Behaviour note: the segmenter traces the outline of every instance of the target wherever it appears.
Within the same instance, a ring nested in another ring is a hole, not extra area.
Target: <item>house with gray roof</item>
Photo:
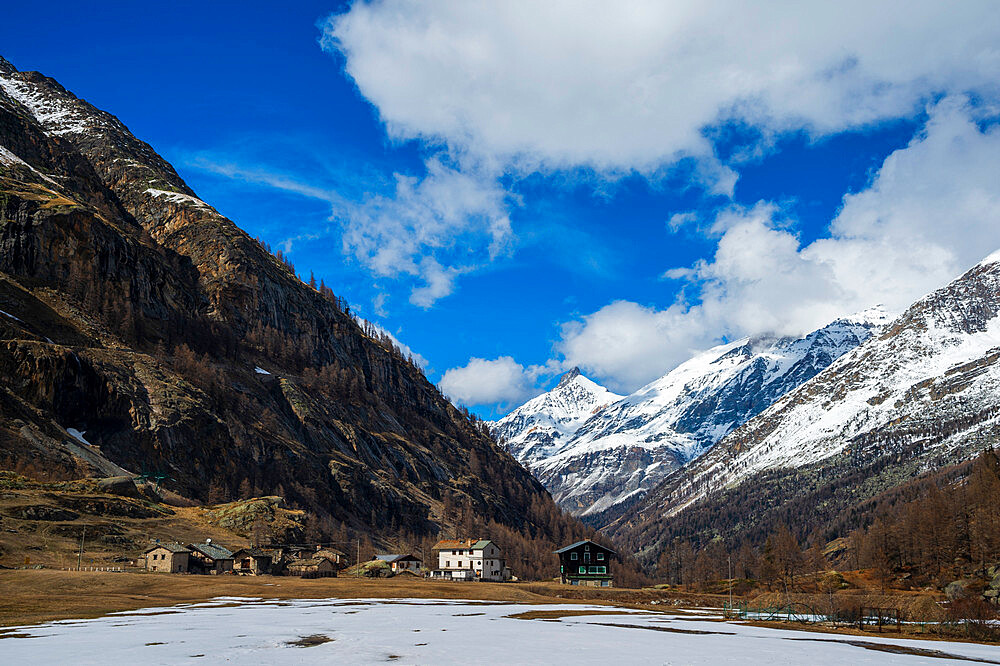
[[[440,540],[432,549],[438,553],[438,568],[431,571],[431,577],[455,580],[495,581],[508,581],[512,578],[510,570],[505,564],[501,550],[494,541],[482,539],[463,539],[459,540]]]
[[[234,568],[234,561],[233,552],[218,544],[212,543],[211,539],[207,539],[204,543],[192,543],[187,546],[191,552],[190,561],[191,570],[196,573],[217,574],[231,573]]]
[[[404,571],[408,571],[414,573],[420,573],[423,564],[421,559],[411,554],[377,554],[374,559],[386,562],[394,573],[400,573]]]

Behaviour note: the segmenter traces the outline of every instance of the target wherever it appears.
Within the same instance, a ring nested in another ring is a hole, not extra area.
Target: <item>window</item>
[[[597,573],[602,574],[606,574],[607,572],[607,567],[605,566],[599,566],[595,568],[599,569],[598,570]]]
[[[590,545],[588,544],[589,545],[585,545],[585,551],[589,551],[590,549]]]
[[[588,573],[592,574],[596,574],[599,573],[598,569],[600,568],[596,566],[590,566],[588,569]]]
[[[445,565],[446,568],[450,568],[451,566],[451,561],[446,560]]]
[[[574,552],[573,551],[570,555],[570,559],[575,561],[576,560],[578,559],[578,553]]]
[[[587,569],[585,566],[580,566],[579,569],[579,573],[581,574],[585,574]]]
[[[604,559],[604,553],[597,553],[596,559],[599,561],[603,561]]]

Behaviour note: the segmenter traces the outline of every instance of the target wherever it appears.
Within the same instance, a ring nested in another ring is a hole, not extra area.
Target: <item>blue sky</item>
[[[279,10],[262,4],[173,3],[168,10],[131,3],[21,5],[4,9],[0,53],[21,69],[43,71],[86,100],[113,113],[170,161],[198,195],[250,232],[287,251],[302,276],[313,273],[417,353],[451,397],[490,417],[533,395],[574,364],[617,391],[632,391],[706,346],[741,335],[805,333],[837,316],[879,303],[898,310],[1000,246],[996,117],[1000,30],[991,3],[968,2],[959,12],[918,1],[902,17],[861,2],[854,11],[775,6],[748,12],[740,3],[695,3],[682,13],[658,3],[417,3],[389,0],[372,4],[288,3]]]

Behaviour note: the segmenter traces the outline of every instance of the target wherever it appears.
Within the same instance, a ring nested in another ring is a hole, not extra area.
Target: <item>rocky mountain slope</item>
[[[356,532],[432,532],[464,515],[480,516],[541,537],[580,528],[560,518],[546,491],[477,424],[458,412],[385,337],[359,326],[341,299],[304,285],[289,266],[195,195],[167,162],[112,115],[98,110],[40,73],[19,71],[0,57],[0,466],[38,477],[66,478],[150,471],[167,476],[164,486],[199,500],[221,501],[251,494],[275,494],[333,524],[340,521]]]
[[[793,388],[805,382],[842,355],[858,345],[890,319],[882,309],[876,308],[836,321],[801,338],[750,337],[710,349],[674,369],[670,373],[596,413],[576,428],[570,437],[563,431],[557,445],[544,448],[544,458],[537,455],[541,450],[511,449],[517,458],[530,461],[533,471],[565,509],[584,515],[596,514],[645,493],[676,469],[688,463],[736,428]],[[542,396],[515,410],[514,423],[529,423],[531,411]]]
[[[750,507],[766,506],[772,513],[797,501],[800,511],[837,513],[930,469],[969,460],[1000,436],[1000,251],[943,288],[918,301],[879,334],[837,360],[824,371],[786,395],[725,438],[702,457],[670,477],[618,519],[609,517],[611,531],[644,545],[660,541],[675,514],[712,506],[716,512],[731,513],[722,507],[738,496]],[[753,510],[740,518],[744,527],[753,523]],[[856,481],[839,493],[841,479]],[[734,520],[717,520],[720,528]]]
[[[578,367],[562,376],[557,386],[551,390],[530,400],[498,420],[489,424],[491,430],[506,449],[521,462],[530,466],[552,455],[571,439],[585,422],[603,409],[623,398],[582,375]]]

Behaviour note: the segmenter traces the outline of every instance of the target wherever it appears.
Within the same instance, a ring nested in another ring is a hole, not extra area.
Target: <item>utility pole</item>
[[[360,537],[357,540],[357,548],[356,571],[356,578],[360,578],[361,563],[360,558]]]
[[[84,548],[86,529],[86,525],[84,525],[81,539],[81,543],[79,552],[78,557],[78,572],[82,567],[82,557]]]
[[[731,558],[731,554],[727,556],[728,562],[729,586],[729,607],[730,613],[733,613],[733,603],[732,592],[733,582],[732,573]]]

